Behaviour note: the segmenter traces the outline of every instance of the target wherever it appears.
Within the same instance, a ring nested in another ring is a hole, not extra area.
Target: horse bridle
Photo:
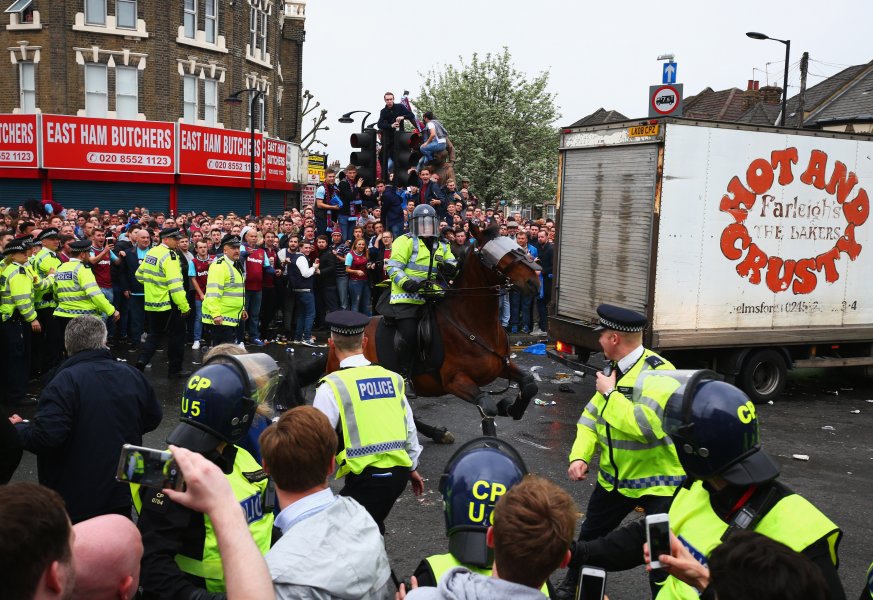
[[[541,267],[530,258],[528,253],[513,239],[509,237],[501,236],[488,241],[477,252],[484,265],[492,271],[496,272],[504,281],[503,287],[512,287],[511,279],[505,272],[515,263],[522,262],[535,271],[540,271]]]

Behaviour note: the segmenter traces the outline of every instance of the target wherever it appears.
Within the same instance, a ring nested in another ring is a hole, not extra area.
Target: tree
[[[553,125],[560,117],[553,94],[546,92],[550,74],[546,70],[530,79],[513,66],[508,48],[504,47],[502,53],[496,55],[486,54],[483,60],[475,53],[468,64],[460,57],[460,67],[448,65],[440,70],[432,70],[426,74],[416,107],[423,112],[429,110],[443,123],[456,150],[455,171],[470,180],[472,189],[492,207],[501,199],[526,205],[540,204],[554,197],[556,189],[556,170],[559,136]]]

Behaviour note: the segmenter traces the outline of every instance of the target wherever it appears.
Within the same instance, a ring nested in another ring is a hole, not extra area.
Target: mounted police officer
[[[418,348],[418,325],[422,316],[422,307],[425,303],[425,296],[419,293],[440,274],[447,280],[457,275],[457,263],[448,243],[439,239],[439,220],[435,210],[431,205],[421,204],[414,209],[410,222],[410,231],[393,242],[391,258],[385,261],[386,270],[391,282],[391,292],[381,296],[377,311],[384,316],[393,319],[396,324],[395,349],[400,367],[400,372],[404,379],[407,399],[417,398],[412,384],[413,368]]]
[[[5,355],[2,364],[3,384],[0,388],[0,400],[5,404],[21,406],[31,406],[36,404],[36,399],[27,396],[27,388],[29,373],[31,333],[41,333],[41,325],[37,318],[33,303],[33,280],[25,266],[27,259],[28,245],[23,238],[11,240],[5,247],[3,253],[2,271],[0,271],[0,337]]]
[[[596,450],[600,448],[600,466],[597,483],[590,498],[579,536],[579,540],[590,540],[602,536],[620,525],[621,521],[639,505],[648,515],[666,512],[677,486],[683,482],[685,475],[672,443],[664,432],[660,420],[669,394],[650,397],[637,397],[633,395],[634,384],[640,374],[649,370],[673,369],[673,365],[642,345],[642,333],[647,323],[645,316],[631,310],[602,303],[597,310],[600,319],[599,342],[611,369],[611,374],[598,373],[596,385],[597,391],[583,411],[577,425],[577,436],[569,456],[570,463],[568,474],[571,480],[582,480],[587,477],[588,466]],[[559,599],[574,597],[578,578],[578,569],[571,568],[556,592]]]
[[[95,316],[99,318],[111,316],[117,322],[121,315],[107,299],[99,288],[89,263],[81,259],[90,251],[91,243],[88,239],[70,243],[70,259],[56,270],[54,294],[58,304],[52,315],[57,319],[57,335],[63,340],[68,323],[75,317],[86,314]]]
[[[161,244],[149,250],[136,272],[136,279],[144,285],[145,301],[145,310],[148,322],[148,336],[135,365],[141,372],[151,360],[166,335],[168,339],[167,348],[168,378],[185,378],[191,373],[182,369],[182,364],[185,340],[185,323],[183,317],[191,310],[184,290],[179,257],[176,252],[182,232],[177,228],[168,228],[160,231]]]
[[[235,338],[237,327],[248,316],[244,308],[245,303],[244,276],[239,262],[242,239],[239,235],[228,234],[221,239],[223,253],[209,266],[202,310],[202,323],[208,326],[213,347],[223,343],[232,343]]]
[[[219,355],[211,359],[190,378],[182,396],[180,422],[167,438],[168,443],[201,454],[219,466],[226,475],[245,515],[249,530],[262,553],[269,549],[272,538],[274,494],[264,470],[248,452],[237,445],[245,436],[260,404],[271,405],[279,378],[279,370],[274,360],[264,353],[238,356]],[[204,515],[174,503],[159,490],[132,485],[131,489],[144,548],[140,581],[144,599],[167,598],[207,599],[225,591],[224,576],[217,540],[210,520]]]
[[[408,481],[412,481],[412,491],[417,496],[423,493],[424,482],[416,470],[421,449],[411,409],[404,394],[403,380],[397,374],[370,362],[364,357],[363,348],[366,343],[364,332],[370,317],[354,311],[334,311],[325,317],[331,331],[329,342],[339,361],[339,369],[325,376],[319,381],[312,405],[325,414],[332,427],[336,428],[340,438],[340,449],[337,455],[337,479],[345,476],[345,484],[339,495],[354,498],[368,511],[384,534],[384,521],[397,499],[406,487]]]

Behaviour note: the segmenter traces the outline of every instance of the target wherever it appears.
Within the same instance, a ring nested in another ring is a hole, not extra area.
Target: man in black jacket
[[[63,497],[73,524],[103,514],[117,513],[130,518],[131,504],[130,491],[126,485],[116,482],[115,477],[122,444],[142,445],[142,435],[155,429],[161,422],[162,410],[149,383],[144,376],[130,365],[115,360],[106,347],[107,330],[102,320],[89,315],[74,318],[65,329],[65,345],[69,358],[61,364],[50,383],[41,393],[36,416],[27,424],[17,414],[9,418],[16,427],[24,449],[37,455],[39,483],[57,491]]]
[[[382,151],[380,157],[382,179],[388,180],[389,160],[394,161],[394,132],[402,129],[404,119],[410,120],[415,125],[415,116],[405,105],[395,103],[394,94],[389,91],[384,94],[385,106],[381,109],[378,122],[378,126],[381,136]]]

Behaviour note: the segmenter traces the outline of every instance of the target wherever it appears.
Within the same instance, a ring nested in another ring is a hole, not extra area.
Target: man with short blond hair
[[[279,505],[282,510],[275,520],[275,526],[282,530],[282,538],[266,553],[266,558],[277,598],[350,598],[382,599],[390,598],[390,569],[382,538],[375,522],[365,509],[353,499],[334,495],[326,480],[335,468],[335,454],[338,442],[336,433],[323,413],[313,407],[303,406],[285,412],[276,423],[261,434],[260,441],[264,467],[275,484]]]

